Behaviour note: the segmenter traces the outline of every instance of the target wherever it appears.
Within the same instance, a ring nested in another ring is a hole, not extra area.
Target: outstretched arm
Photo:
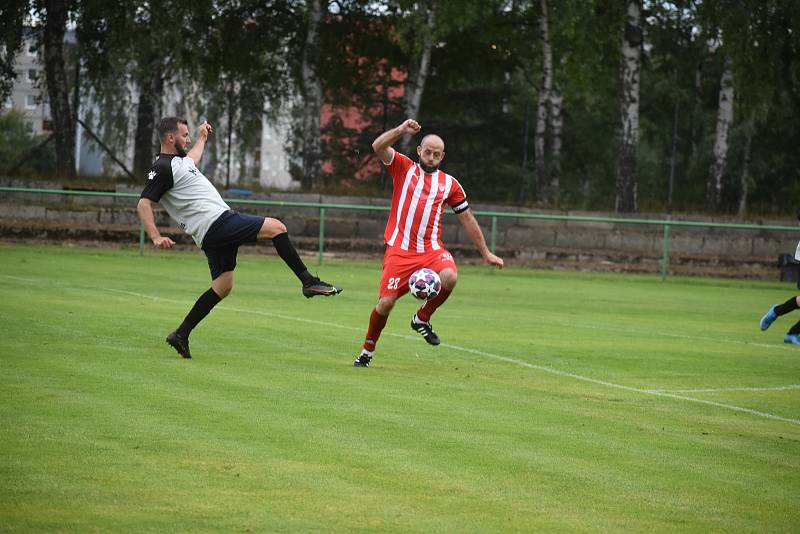
[[[159,231],[155,223],[152,205],[152,200],[145,198],[140,198],[137,207],[138,216],[153,244],[160,248],[171,248],[175,243],[171,238],[162,236]]]
[[[376,153],[383,163],[388,165],[392,160],[392,152],[391,145],[404,135],[413,135],[417,133],[421,130],[421,126],[414,119],[406,119],[403,123],[396,127],[381,134],[372,144],[374,152]]]
[[[505,265],[503,259],[492,253],[487,246],[482,232],[478,223],[471,211],[467,210],[457,214],[458,219],[466,231],[468,235],[487,264],[494,265],[500,269]]]
[[[191,149],[187,154],[187,156],[191,157],[195,163],[195,166],[199,164],[203,154],[206,141],[208,137],[213,131],[212,126],[206,122],[203,122],[198,129],[198,138]]]

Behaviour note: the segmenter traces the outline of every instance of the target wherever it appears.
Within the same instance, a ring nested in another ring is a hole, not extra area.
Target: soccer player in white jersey
[[[342,289],[322,281],[309,272],[290,241],[285,225],[277,219],[243,214],[234,211],[224,202],[216,188],[197,168],[202,156],[207,138],[213,131],[211,125],[205,122],[199,126],[197,142],[188,150],[191,143],[187,121],[176,117],[166,117],[159,122],[158,130],[161,146],[157,159],[148,172],[146,184],[137,207],[138,215],[153,244],[160,248],[169,249],[175,244],[171,238],[161,235],[155,223],[152,204],[158,202],[206,254],[212,279],[211,288],[202,294],[179,327],[167,336],[166,340],[183,358],[191,358],[189,347],[189,335],[201,320],[207,316],[211,309],[231,292],[238,248],[242,244],[270,238],[279,255],[301,281],[303,295],[309,298],[318,295],[329,296],[336,295]]]
[[[408,277],[419,268],[427,267],[439,273],[443,288],[434,299],[424,302],[412,318],[411,328],[433,346],[441,342],[430,323],[431,316],[449,297],[457,282],[457,268],[452,256],[443,246],[441,240],[441,223],[445,203],[452,209],[486,263],[502,269],[504,261],[489,250],[477,221],[470,211],[464,190],[455,178],[438,169],[444,157],[444,142],[439,136],[431,134],[424,136],[417,148],[418,162],[413,161],[390,146],[404,135],[414,135],[420,132],[421,126],[413,119],[407,119],[402,124],[380,135],[373,143],[373,149],[386,167],[394,182],[391,209],[384,235],[385,251],[378,303],[372,311],[366,336],[360,356],[354,362],[355,367],[368,367],[380,335],[397,300],[409,291]]]

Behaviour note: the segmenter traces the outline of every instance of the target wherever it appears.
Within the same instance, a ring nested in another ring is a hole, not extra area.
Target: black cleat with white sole
[[[187,359],[191,359],[191,354],[189,348],[189,343],[188,339],[180,334],[175,330],[166,337],[166,342],[176,350],[183,358]]]
[[[354,367],[369,367],[372,357],[371,355],[365,352],[362,352],[358,359],[354,360]]]
[[[424,322],[416,322],[416,315],[411,322],[411,328],[422,336],[428,344],[436,346],[440,344],[440,339],[433,329],[430,323]]]
[[[314,278],[310,283],[303,285],[302,290],[303,295],[307,298],[310,298],[316,296],[333,296],[342,292],[342,288],[337,287],[333,285],[323,281],[318,278]]]

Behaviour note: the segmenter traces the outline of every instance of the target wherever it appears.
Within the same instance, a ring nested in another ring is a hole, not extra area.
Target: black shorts
[[[212,280],[216,279],[225,272],[234,270],[236,266],[236,259],[239,246],[243,244],[256,242],[258,234],[263,225],[265,217],[242,214],[232,210],[222,214],[214,221],[204,237],[202,248],[207,257]]]

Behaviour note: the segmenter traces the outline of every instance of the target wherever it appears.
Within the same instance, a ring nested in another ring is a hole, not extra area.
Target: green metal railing
[[[662,255],[660,263],[662,279],[666,279],[668,273],[669,257],[669,243],[670,227],[691,227],[737,229],[746,230],[790,232],[799,233],[800,228],[793,226],[765,225],[684,221],[665,219],[648,219],[613,217],[562,215],[485,211],[474,211],[473,215],[481,217],[491,217],[491,224],[489,248],[494,254],[496,247],[498,218],[535,219],[539,220],[662,226],[663,230],[662,243]],[[318,262],[323,263],[326,210],[333,209],[369,211],[390,211],[390,207],[346,204],[323,203],[225,198],[225,203],[234,204],[309,208],[319,209],[319,229]],[[20,187],[0,187],[0,192],[90,196],[137,199],[141,196],[137,193],[127,193],[96,191],[24,188]],[[142,256],[145,248],[145,235],[144,226],[140,224],[139,251]]]

